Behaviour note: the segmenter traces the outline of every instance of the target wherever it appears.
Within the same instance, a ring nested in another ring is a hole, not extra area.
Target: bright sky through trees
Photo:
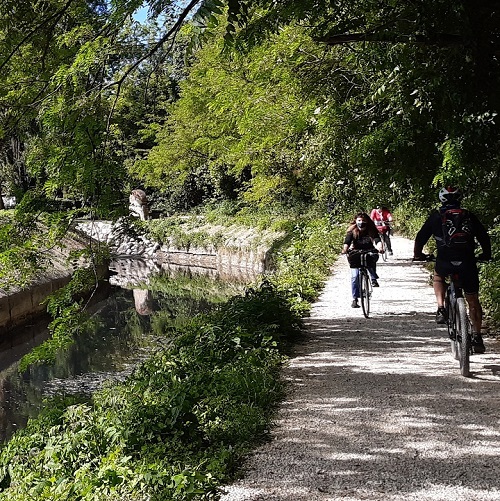
[[[134,16],[133,16],[135,20],[141,23],[145,22],[146,18],[147,18],[148,8],[147,6],[143,6],[135,12]]]

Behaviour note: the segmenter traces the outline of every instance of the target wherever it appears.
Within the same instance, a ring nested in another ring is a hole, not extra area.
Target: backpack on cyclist
[[[469,211],[459,208],[454,209],[448,209],[441,215],[442,219],[443,239],[446,246],[455,249],[465,249],[473,244],[474,239],[472,231],[472,224]]]

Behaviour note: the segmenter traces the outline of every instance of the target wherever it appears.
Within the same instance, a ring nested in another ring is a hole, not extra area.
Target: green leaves
[[[21,492],[31,492],[31,499],[64,499],[71,496],[92,500],[97,494],[124,498],[156,495],[161,498],[192,499],[194,495],[211,492],[215,484],[223,478],[230,458],[241,453],[257,433],[261,433],[267,422],[266,415],[279,390],[280,384],[274,374],[281,358],[269,341],[267,322],[281,322],[281,328],[273,327],[277,338],[286,334],[286,305],[273,288],[269,287],[264,291],[255,290],[223,307],[216,314],[195,318],[175,333],[172,348],[154,356],[136,371],[128,383],[107,388],[94,396],[95,405],[72,405],[62,412],[56,425],[39,429],[35,449],[33,435],[37,422],[32,422],[26,430],[13,439],[0,456],[0,471],[8,464],[11,477],[0,494],[0,500],[15,494],[7,486],[15,484],[15,492],[23,499]],[[232,342],[236,331],[244,341],[237,346]]]
[[[184,11],[172,0],[147,1],[151,18],[162,14],[166,26],[155,30],[134,25],[131,16],[142,3],[138,0],[90,3],[79,0],[63,3],[53,0],[41,3],[3,4],[0,10],[0,108],[0,128],[4,137],[20,137],[27,153],[20,161],[24,170],[50,198],[55,192],[82,193],[87,202],[107,210],[136,178],[171,193],[174,206],[180,199],[187,207],[214,199],[242,199],[267,205],[270,201],[311,200],[334,193],[338,182],[359,182],[352,169],[359,169],[369,178],[359,197],[365,199],[383,171],[383,184],[407,185],[408,179],[420,191],[450,174],[451,156],[444,157],[447,140],[462,143],[465,181],[474,177],[466,172],[477,169],[479,180],[491,177],[491,167],[499,156],[498,128],[496,124],[498,63],[491,52],[496,43],[495,12],[488,17],[470,9],[467,3],[434,2],[411,4],[391,2],[382,6],[361,0],[337,2],[334,7],[316,1],[212,0],[202,1],[184,33],[186,44],[205,39],[182,89],[182,99],[171,107],[184,73],[169,47],[181,21],[199,4],[191,2]],[[121,80],[134,67],[131,86]],[[158,145],[144,162],[144,157],[157,139]],[[395,197],[395,190],[386,188],[384,197]],[[147,103],[147,92],[160,92]],[[125,168],[135,163],[128,171],[132,179],[125,179]],[[5,168],[5,177],[14,178]]]
[[[207,181],[212,183],[215,197],[233,198],[244,192],[257,203],[266,204],[287,194],[294,183],[298,152],[297,141],[310,127],[315,104],[304,97],[294,72],[304,59],[304,51],[310,42],[301,30],[288,29],[263,47],[255,48],[249,55],[235,55],[228,59],[221,53],[222,39],[218,37],[197,54],[198,61],[192,66],[189,78],[181,84],[181,99],[174,104],[165,127],[158,135],[158,145],[151,150],[147,161],[137,164],[131,170],[149,185],[161,187],[167,191],[186,190],[187,172],[208,171]],[[269,185],[269,190],[261,190],[257,185],[262,186]]]
[[[269,426],[276,403],[282,397],[282,383],[279,377],[279,369],[284,359],[281,351],[298,331],[301,325],[300,315],[307,310],[307,304],[321,286],[319,275],[325,273],[331,256],[324,248],[324,242],[341,237],[332,234],[325,220],[300,221],[296,218],[287,225],[295,228],[292,240],[279,258],[285,272],[277,277],[271,276],[219,306],[209,314],[195,316],[168,329],[168,341],[165,350],[155,353],[123,383],[110,385],[94,395],[91,403],[52,400],[42,415],[31,421],[4,446],[0,454],[0,499],[9,501],[122,499],[172,499],[187,500],[215,495],[216,487],[230,478],[241,458]],[[67,291],[62,291],[51,308],[62,310],[71,300]],[[60,326],[71,317],[63,313]]]

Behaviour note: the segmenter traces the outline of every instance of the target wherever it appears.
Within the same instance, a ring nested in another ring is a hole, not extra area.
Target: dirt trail
[[[460,377],[457,363],[450,355],[446,329],[434,322],[435,302],[428,274],[421,265],[411,263],[412,242],[397,236],[393,239],[394,256],[378,265],[380,288],[374,290],[371,319],[364,319],[361,309],[351,309],[350,271],[344,258],[340,257],[307,323],[306,337],[285,369],[284,375],[290,385],[288,398],[281,406],[276,426],[271,432],[271,440],[255,452],[244,464],[244,478],[224,490],[223,501],[310,501],[321,500],[420,501],[435,500],[500,501],[500,347],[495,340],[484,338],[487,350],[484,355],[474,355],[471,361],[472,379]]]

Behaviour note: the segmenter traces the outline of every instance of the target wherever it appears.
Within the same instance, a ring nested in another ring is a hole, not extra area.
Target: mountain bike
[[[459,361],[461,375],[465,377],[470,377],[470,356],[473,352],[472,347],[472,325],[468,313],[468,307],[467,302],[464,297],[459,275],[455,272],[446,277],[447,285],[445,299],[446,321],[450,343],[451,352],[454,358]],[[421,259],[416,261],[435,261],[434,255],[423,255]]]
[[[371,279],[367,268],[370,267],[376,262],[375,258],[379,253],[371,250],[366,251],[360,250],[351,250],[348,254],[348,260],[351,268],[359,268],[358,279],[358,284],[362,309],[365,318],[369,318],[370,308],[370,302],[373,289]]]

